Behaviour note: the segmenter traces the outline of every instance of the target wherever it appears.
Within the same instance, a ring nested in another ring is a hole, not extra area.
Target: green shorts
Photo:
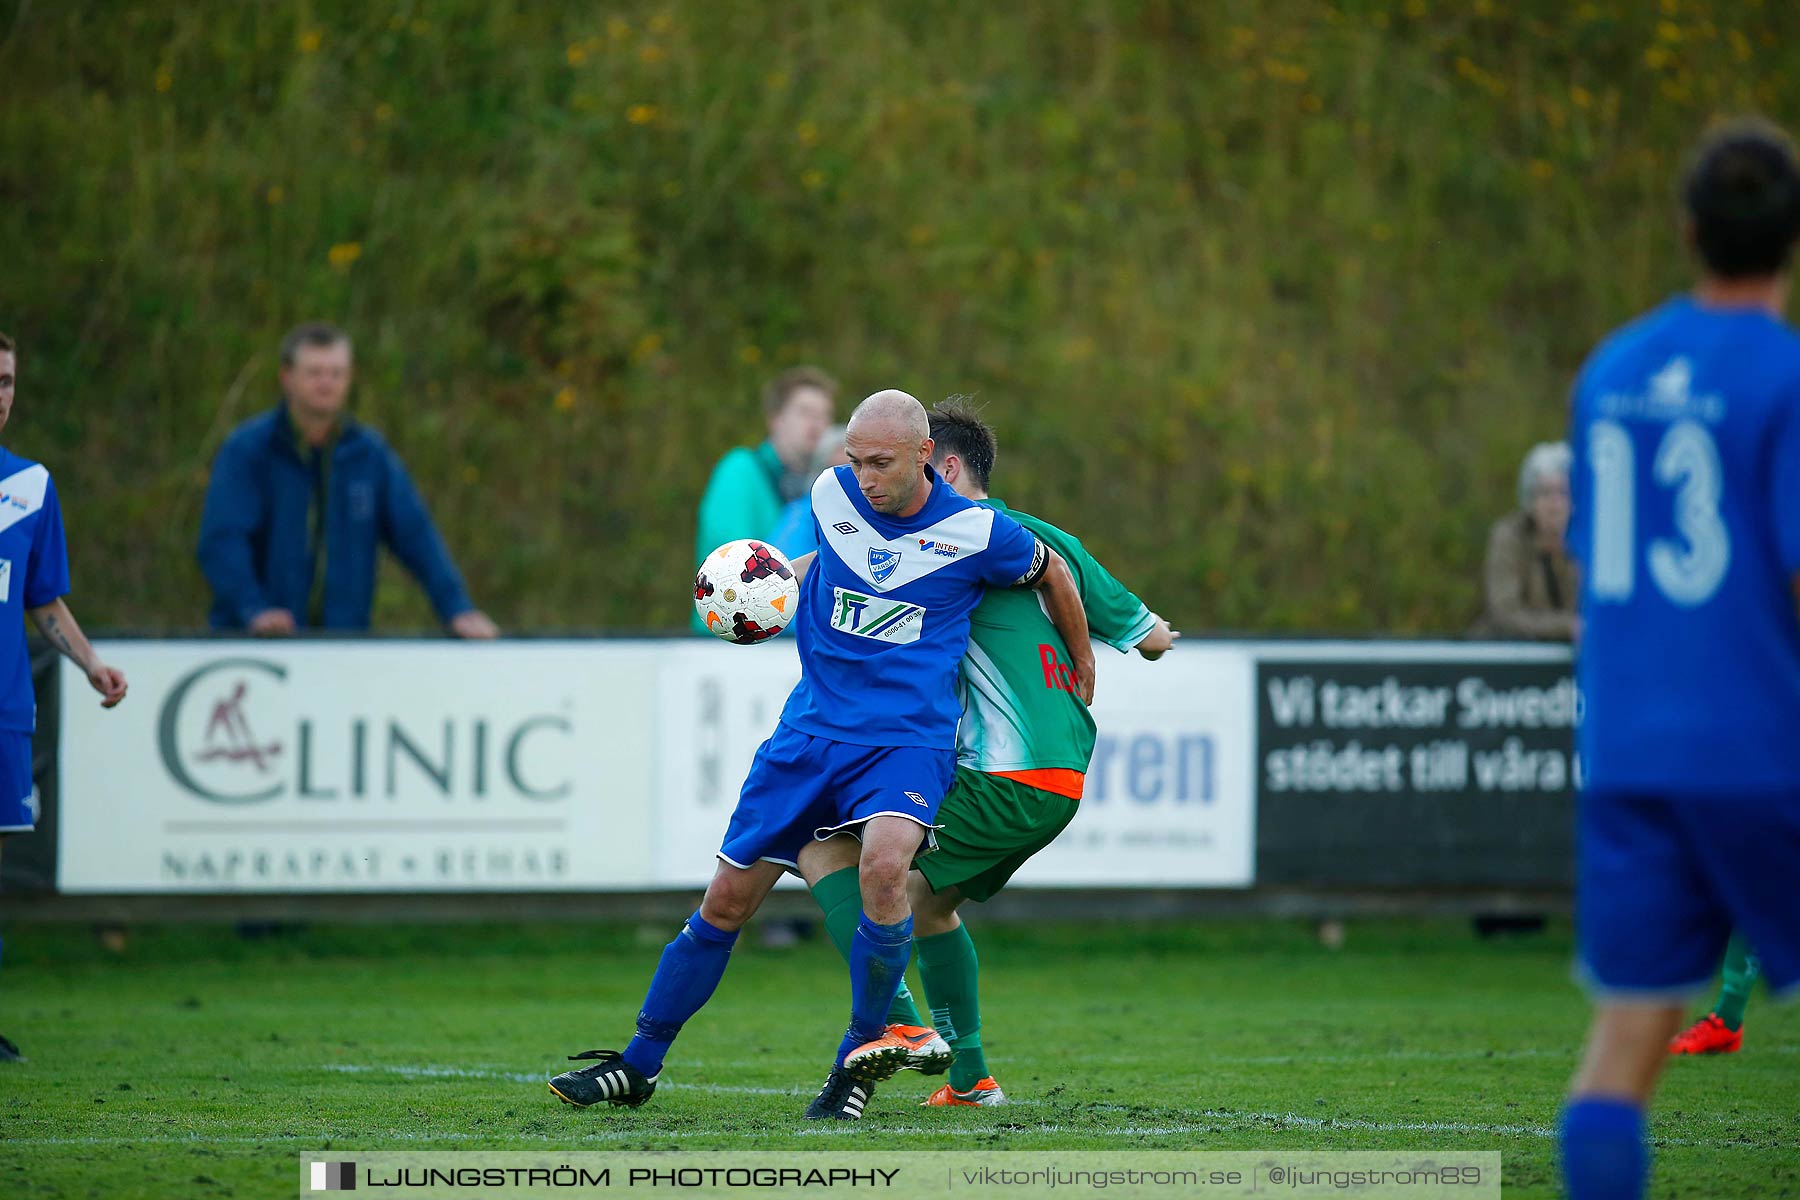
[[[952,787],[938,809],[937,850],[920,857],[914,865],[936,893],[954,885],[972,900],[984,901],[995,895],[1031,856],[1054,840],[1072,820],[1079,806],[1076,800],[995,775],[957,767]]]

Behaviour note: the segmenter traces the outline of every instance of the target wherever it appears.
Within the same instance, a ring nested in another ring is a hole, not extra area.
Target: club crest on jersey
[[[879,547],[869,547],[868,552],[868,563],[872,580],[878,584],[885,582],[896,572],[902,553]]]
[[[835,588],[830,624],[833,628],[852,635],[896,644],[910,644],[919,641],[926,610],[920,606],[863,594],[840,587]]]

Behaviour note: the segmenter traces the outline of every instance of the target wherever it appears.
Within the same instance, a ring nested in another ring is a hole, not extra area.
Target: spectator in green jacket
[[[757,446],[732,448],[715,466],[700,503],[694,560],[696,568],[708,553],[726,542],[742,538],[771,538],[787,504],[804,495],[814,476],[810,466],[816,446],[832,420],[838,384],[819,368],[797,366],[781,373],[764,388],[763,405],[769,436]],[[693,622],[696,632],[705,632],[697,617]]]

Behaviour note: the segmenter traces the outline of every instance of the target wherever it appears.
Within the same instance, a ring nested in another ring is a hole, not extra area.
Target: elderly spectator
[[[353,419],[345,409],[352,377],[352,346],[347,334],[331,326],[312,322],[292,330],[281,343],[281,401],[269,412],[244,422],[228,436],[215,458],[202,519],[197,559],[215,595],[210,618],[215,628],[284,637],[299,628],[364,631],[369,625],[375,585],[378,544],[385,543],[421,583],[438,615],[456,637],[485,639],[497,636],[497,627],[473,602],[400,458],[375,431]]]
[[[1474,632],[1476,636],[1544,640],[1573,640],[1577,629],[1578,574],[1563,545],[1570,512],[1569,471],[1571,455],[1568,445],[1558,442],[1535,445],[1526,455],[1518,478],[1519,510],[1495,522],[1490,535],[1483,577],[1484,612]]]
[[[816,473],[812,469],[813,455],[832,417],[837,385],[831,377],[814,367],[798,367],[782,372],[763,391],[763,405],[768,437],[755,447],[741,446],[729,451],[714,468],[700,503],[694,560],[696,565],[718,546],[740,538],[771,539],[788,503],[804,498]],[[706,631],[696,616],[693,626],[698,633]]]

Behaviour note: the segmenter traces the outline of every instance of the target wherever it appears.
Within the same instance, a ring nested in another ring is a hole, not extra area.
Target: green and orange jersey
[[[1096,724],[1075,690],[1071,656],[1032,589],[991,589],[973,612],[969,647],[961,665],[957,685],[962,711],[957,740],[958,766],[1003,777],[1077,799],[1096,743]],[[1128,652],[1151,631],[1155,619],[1144,604],[1092,557],[1075,537],[1053,525],[992,499],[979,502],[1009,515],[1065,558],[1082,599],[1093,639]]]

